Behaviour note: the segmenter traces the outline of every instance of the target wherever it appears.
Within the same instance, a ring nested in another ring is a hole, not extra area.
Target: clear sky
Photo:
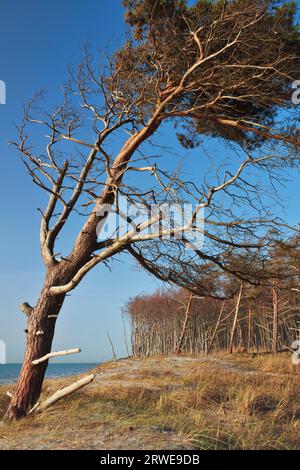
[[[102,49],[111,49],[122,40],[124,28],[121,0],[87,0],[83,1],[61,0],[1,0],[0,55],[0,80],[5,80],[7,87],[7,105],[0,105],[0,148],[1,170],[0,199],[1,210],[0,277],[0,338],[7,343],[7,362],[21,362],[25,343],[25,318],[17,309],[19,303],[26,301],[34,305],[42,282],[44,272],[39,250],[39,215],[36,209],[40,204],[38,191],[32,184],[14,148],[8,145],[8,141],[16,136],[14,124],[19,122],[22,115],[22,106],[38,89],[46,89],[49,102],[59,102],[62,84],[67,80],[67,64],[79,62],[82,46],[88,41]],[[119,356],[126,355],[120,310],[129,297],[144,292],[150,292],[161,284],[135,267],[126,257],[114,262],[112,272],[101,266],[89,274],[78,288],[68,297],[58,321],[53,350],[74,347],[82,347],[80,358],[74,356],[73,361],[86,362],[95,362],[111,358],[111,351],[106,332],[109,332]],[[299,222],[299,178],[289,181],[285,194],[287,215],[291,222]]]
[[[60,102],[61,85],[66,81],[68,63],[78,63],[83,45],[88,41],[105,50],[120,42],[124,30],[122,0],[87,0],[83,1],[59,0],[40,0],[12,1],[2,0],[1,5],[0,54],[0,79],[7,83],[7,105],[0,105],[0,147],[1,169],[0,200],[1,207],[0,280],[0,339],[7,342],[7,362],[21,362],[25,341],[25,319],[18,309],[18,304],[24,301],[34,304],[40,288],[44,272],[39,250],[39,215],[36,209],[40,205],[39,192],[32,184],[19,160],[17,153],[7,142],[15,137],[14,123],[18,123],[22,115],[22,105],[39,89],[46,89],[49,101]],[[129,297],[141,292],[148,292],[159,286],[157,282],[128,262],[125,257],[119,262],[114,262],[112,274],[106,267],[99,267],[89,275],[66,302],[61,316],[58,321],[53,350],[80,346],[83,353],[71,360],[83,362],[93,362],[111,358],[111,351],[106,332],[109,331],[119,356],[125,354],[123,327],[120,312],[122,307]]]

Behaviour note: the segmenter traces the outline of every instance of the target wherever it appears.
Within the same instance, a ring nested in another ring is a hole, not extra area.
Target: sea
[[[46,377],[51,378],[55,378],[73,375],[84,373],[89,371],[100,365],[95,363],[52,363],[48,365]],[[21,364],[12,364],[0,364],[0,384],[16,383],[19,373],[21,369]]]

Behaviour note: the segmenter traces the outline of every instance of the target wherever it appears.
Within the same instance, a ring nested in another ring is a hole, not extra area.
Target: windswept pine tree
[[[123,46],[99,68],[88,52],[65,90],[62,102],[46,113],[40,113],[34,101],[29,105],[23,121],[19,127],[19,138],[15,144],[34,183],[48,195],[48,202],[41,210],[40,244],[46,273],[43,287],[35,305],[22,304],[22,310],[27,316],[27,343],[23,366],[7,414],[8,418],[17,419],[27,414],[39,399],[48,361],[34,362],[50,353],[57,319],[66,297],[94,267],[124,252],[128,253],[147,270],[161,279],[167,279],[179,285],[198,282],[197,291],[208,288],[200,282],[216,268],[238,275],[240,280],[254,277],[248,269],[238,269],[230,263],[230,253],[243,257],[263,249],[269,229],[278,225],[274,217],[264,208],[265,191],[259,183],[259,174],[268,175],[274,184],[281,169],[297,164],[299,157],[299,142],[298,117],[291,99],[292,85],[300,68],[299,31],[295,23],[295,4],[268,0],[201,1],[169,0],[125,0],[125,5],[129,35]],[[189,169],[194,178],[185,177],[161,149],[162,156],[157,160],[149,154],[149,143],[157,145],[165,133],[175,132],[184,150],[199,147],[199,160],[206,157],[200,145],[208,139],[219,139],[223,145],[210,155],[211,173],[208,180],[204,171]],[[106,236],[103,229],[110,207],[121,216],[119,201],[124,196],[133,204],[142,204],[149,217],[132,225],[125,233]],[[151,205],[182,203],[187,201],[195,203],[194,210],[188,221],[171,227],[163,224],[162,210],[150,215]],[[71,217],[85,216],[80,232],[74,234],[74,243],[70,252],[57,255],[57,238],[62,237]],[[199,212],[206,209],[206,229],[197,227],[205,236],[205,246],[193,250],[186,250],[191,246],[190,233]],[[162,226],[161,230],[154,229],[159,222]]]

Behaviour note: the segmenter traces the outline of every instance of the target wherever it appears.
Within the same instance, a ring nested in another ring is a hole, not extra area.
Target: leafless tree
[[[273,297],[272,287],[268,285],[254,286],[244,284],[241,297],[241,290],[233,298],[224,300],[207,297],[200,298],[193,295],[193,301],[189,302],[190,297],[185,289],[157,291],[149,295],[139,295],[129,300],[124,307],[124,311],[131,325],[132,331],[132,354],[138,356],[173,355],[181,341],[181,354],[208,354],[212,352],[257,353],[272,353],[274,349],[274,330]],[[278,287],[277,320],[276,332],[277,352],[288,351],[292,343],[298,336],[300,315],[299,308],[299,294],[294,292],[290,286],[285,286],[281,283]],[[251,315],[249,320],[249,300],[255,296],[255,302],[251,306]],[[184,331],[183,341],[181,340]]]
[[[233,348],[236,330],[238,323],[238,317],[240,305],[241,300],[242,296],[243,285],[241,284],[240,290],[238,295],[237,302],[235,308],[235,310],[233,322],[231,330],[230,338],[229,349],[230,354],[234,353],[233,352]]]

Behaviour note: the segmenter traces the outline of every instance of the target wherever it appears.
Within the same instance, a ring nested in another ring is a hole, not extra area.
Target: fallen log
[[[40,403],[39,400],[28,413],[28,415],[29,415],[35,412],[38,407],[39,407]]]
[[[38,413],[45,410],[55,403],[78,390],[87,385],[93,381],[95,377],[92,373],[91,375],[85,377],[70,385],[58,390],[56,392],[43,402],[40,403],[36,408],[31,410],[31,412]]]
[[[53,352],[49,353],[42,357],[33,361],[32,362],[33,365],[37,365],[53,357],[63,356],[73,354],[82,352],[80,348],[75,348],[73,349],[63,351]]]

